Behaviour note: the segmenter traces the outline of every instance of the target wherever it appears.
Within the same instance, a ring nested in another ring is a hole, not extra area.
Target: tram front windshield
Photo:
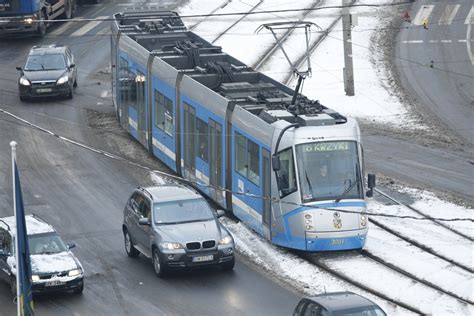
[[[335,141],[333,142],[318,142],[301,144],[296,146],[296,158],[298,166],[299,179],[302,198],[302,202],[308,202],[322,200],[329,200],[363,198],[363,188],[358,156],[357,143],[353,141]]]

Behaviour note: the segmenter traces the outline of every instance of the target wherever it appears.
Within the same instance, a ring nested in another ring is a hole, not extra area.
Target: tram
[[[368,225],[366,196],[371,196],[376,177],[369,174],[368,183],[369,189],[365,189],[363,153],[358,123],[300,94],[246,65],[187,29],[177,13],[171,11],[117,12],[111,27],[112,71],[113,100],[120,125],[153,155],[179,175],[192,182],[201,192],[232,213],[247,225],[276,245],[306,251],[330,251],[362,248],[366,242]]]

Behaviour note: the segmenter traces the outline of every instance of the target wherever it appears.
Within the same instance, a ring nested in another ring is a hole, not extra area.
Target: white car
[[[64,244],[59,235],[54,228],[35,215],[28,215],[25,217],[27,230],[32,272],[32,289],[33,293],[56,291],[71,291],[78,294],[82,293],[84,285],[84,277],[82,265],[70,250],[75,244]],[[16,269],[15,246],[16,222],[14,216],[10,217],[0,218],[0,278],[10,284],[12,295],[16,296]]]

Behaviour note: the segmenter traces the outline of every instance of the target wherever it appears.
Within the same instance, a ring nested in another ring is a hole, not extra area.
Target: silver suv
[[[136,257],[141,253],[147,257],[151,257],[155,273],[160,277],[164,276],[170,268],[183,268],[208,265],[219,265],[225,270],[232,270],[235,263],[233,238],[227,229],[217,219],[225,213],[221,209],[214,213],[204,198],[197,192],[187,187],[176,184],[166,184],[158,186],[136,189],[128,200],[124,209],[123,231],[126,251],[129,257]]]

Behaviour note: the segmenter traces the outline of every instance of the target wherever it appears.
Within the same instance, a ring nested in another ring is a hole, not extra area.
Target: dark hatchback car
[[[335,292],[333,293],[327,293],[311,297],[301,299],[294,311],[293,316],[386,316],[386,313],[377,305],[368,299],[352,292]]]
[[[48,45],[46,46],[34,46],[29,53],[25,65],[16,69],[21,72],[18,83],[19,87],[19,94],[22,101],[32,98],[41,97],[64,96],[72,99],[74,90],[77,85],[77,69],[74,61],[74,57],[69,47],[65,46]]]
[[[220,222],[217,217],[225,213],[221,210],[215,213],[201,195],[193,189],[177,184],[165,184],[160,186],[136,189],[127,202],[124,211],[123,231],[125,243],[125,249],[129,257],[137,257],[140,253],[152,259],[154,269],[157,276],[162,277],[172,268],[187,268],[203,266],[220,266],[224,270],[232,270],[235,264],[234,249],[234,241],[230,233]]]

